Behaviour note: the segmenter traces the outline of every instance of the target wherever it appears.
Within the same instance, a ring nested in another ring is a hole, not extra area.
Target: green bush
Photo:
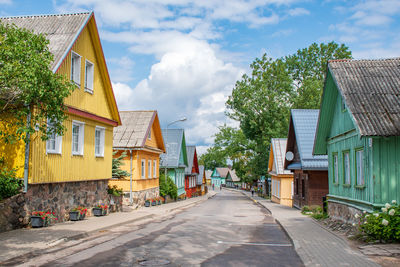
[[[111,195],[119,197],[120,196],[123,194],[123,190],[122,188],[118,188],[117,185],[115,185],[112,187],[108,186],[108,190],[107,188],[108,194],[112,194]]]
[[[316,205],[311,205],[313,206],[303,206],[302,209],[302,214],[309,215],[315,219],[318,220],[324,219],[330,217],[325,213],[324,213],[322,208],[320,206]]]
[[[375,212],[371,214],[364,211],[360,217],[357,213],[356,219],[359,219],[359,230],[364,237],[369,241],[376,240],[388,242],[388,241],[399,242],[400,240],[400,207],[394,199],[391,204],[387,203],[385,205],[380,212]]]
[[[177,187],[171,178],[169,176],[166,180],[165,178],[165,174],[163,173],[162,172],[159,176],[159,180],[160,194],[163,198],[164,197],[168,194],[171,198],[176,199],[177,197]]]
[[[13,196],[19,193],[23,185],[23,180],[19,179],[16,178],[16,172],[14,169],[10,170],[3,168],[0,172],[0,200]]]

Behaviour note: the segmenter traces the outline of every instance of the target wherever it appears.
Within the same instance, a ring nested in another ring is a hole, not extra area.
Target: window
[[[151,140],[151,128],[148,135],[148,139]]]
[[[61,152],[62,136],[58,136],[56,133],[52,133],[48,135],[48,139],[46,143],[46,152],[49,154],[61,154]],[[52,129],[53,127],[53,123],[49,120],[48,119],[47,125],[48,131]]]
[[[93,86],[94,68],[94,64],[87,60],[85,60],[85,91],[92,93],[93,93]]]
[[[104,144],[105,128],[97,126],[96,125],[95,132],[95,156],[98,157],[104,157]]]
[[[338,184],[338,156],[337,154],[333,154],[333,183]]]
[[[157,160],[153,160],[153,178],[156,178],[157,176]]]
[[[72,51],[71,54],[71,80],[77,84],[78,85],[80,85],[80,79],[81,61],[81,56],[76,53]]]
[[[72,123],[72,154],[75,155],[83,155],[84,139],[84,122],[74,121]]]
[[[143,158],[141,161],[141,178],[145,178],[145,161]]]
[[[148,165],[148,178],[151,178],[152,171],[152,167],[151,160],[149,160],[147,161]]]
[[[345,111],[346,111],[347,108],[346,105],[344,98],[342,96],[341,103],[343,113]]]
[[[349,153],[348,151],[343,153],[343,157],[344,165],[343,163],[344,180],[344,184],[350,185],[350,160]]]
[[[364,185],[364,181],[363,164],[363,151],[362,149],[356,151],[356,181],[357,185]]]

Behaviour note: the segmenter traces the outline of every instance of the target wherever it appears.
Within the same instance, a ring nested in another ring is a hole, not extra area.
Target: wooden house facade
[[[199,165],[199,173],[197,177],[197,185],[196,192],[198,196],[200,196],[205,194],[206,186],[206,181],[205,174],[204,165]]]
[[[328,158],[324,155],[317,156],[312,154],[313,147],[317,123],[318,122],[319,110],[309,109],[293,109],[291,112],[288,135],[284,168],[290,170],[294,173],[294,182],[293,205],[298,208],[305,206],[318,205],[322,207],[323,203],[323,198],[327,195],[329,190],[328,185]]]
[[[213,172],[214,171],[209,170],[205,170],[206,182],[207,186],[210,188],[212,184],[212,180],[211,176]]]
[[[224,167],[218,167],[214,169],[212,174],[211,175],[211,182],[214,187],[226,186],[226,177],[228,173],[229,169],[230,168]]]
[[[165,153],[165,148],[163,140],[159,121],[157,111],[121,111],[120,116],[122,121],[122,125],[115,128],[113,138],[113,148],[115,152],[114,158],[119,158],[123,152],[126,156],[123,159],[123,164],[120,169],[126,170],[131,176],[120,179],[113,178],[109,182],[110,186],[116,186],[123,189],[126,198],[129,196],[129,201],[140,205],[144,205],[145,200],[159,197],[159,164],[160,154]]]
[[[186,195],[185,186],[185,169],[188,165],[188,160],[186,150],[186,144],[184,130],[182,129],[162,129],[163,139],[165,143],[166,147],[166,153],[162,154],[161,157],[160,169],[167,172],[167,176],[171,178],[177,187],[178,191],[178,197],[183,199]]]
[[[188,161],[188,165],[185,169],[185,186],[186,196],[190,198],[196,194],[197,190],[197,178],[199,174],[199,169],[197,156],[196,147],[194,146],[186,146],[186,150]]]
[[[228,173],[226,179],[226,187],[233,188],[238,188],[242,185],[241,184],[240,178],[237,177],[236,172],[235,170],[228,170]]]
[[[66,130],[63,136],[51,135],[47,141],[42,141],[40,132],[36,132],[31,135],[29,146],[29,163],[27,173],[28,188],[24,196],[29,206],[28,209],[37,210],[50,210],[55,211],[59,220],[64,220],[65,214],[69,209],[79,205],[89,207],[99,202],[108,203],[107,186],[112,174],[112,140],[113,128],[121,124],[117,106],[103,53],[93,12],[85,13],[1,18],[2,23],[13,23],[18,27],[25,28],[39,34],[45,34],[49,42],[49,49],[54,57],[51,67],[53,72],[64,76],[76,85],[76,89],[64,101],[67,117],[63,124]],[[25,145],[19,144],[6,144],[0,143],[0,155],[6,155],[5,161],[9,168],[17,168],[17,177],[24,178]]]
[[[353,214],[365,210],[371,212],[394,200],[400,202],[400,157],[396,157],[400,149],[400,68],[400,58],[382,60],[334,60],[329,62],[323,92],[314,148],[314,155],[328,155],[329,167],[329,198],[328,210],[331,217],[349,221],[354,220]]]
[[[293,203],[293,172],[284,169],[285,151],[286,151],[287,139],[285,138],[272,138],[269,156],[268,168],[268,172],[271,177],[271,201],[280,204],[287,206],[292,207]]]

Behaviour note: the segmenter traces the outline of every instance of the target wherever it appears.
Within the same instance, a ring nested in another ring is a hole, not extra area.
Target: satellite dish
[[[286,156],[286,160],[291,161],[293,160],[294,156],[293,152],[289,151],[287,152],[285,158]]]

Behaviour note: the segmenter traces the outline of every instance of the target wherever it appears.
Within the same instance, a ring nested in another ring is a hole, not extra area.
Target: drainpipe
[[[132,207],[133,203],[133,191],[132,193],[133,187],[133,151],[134,150],[130,149],[130,204]]]
[[[26,193],[28,189],[28,183],[29,167],[29,163],[30,145],[30,135],[29,130],[26,134],[25,151],[24,173],[24,187],[23,192]],[[29,112],[27,116],[27,128],[29,128],[31,123],[31,113]]]

